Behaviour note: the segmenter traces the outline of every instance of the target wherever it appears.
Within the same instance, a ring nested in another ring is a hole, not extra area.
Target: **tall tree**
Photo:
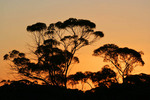
[[[79,58],[75,56],[76,51],[85,46],[90,45],[98,40],[104,36],[103,32],[99,31],[93,31],[96,27],[95,23],[92,22],[88,20],[72,18],[70,18],[62,22],[59,21],[55,23],[52,23],[47,27],[45,23],[39,23],[41,22],[31,25],[27,26],[27,31],[31,33],[33,35],[33,39],[36,45],[35,46],[36,49],[32,51],[37,58],[37,63],[34,63],[30,61],[32,60],[26,58],[27,62],[27,63],[20,64],[20,62],[14,63],[15,58],[16,59],[18,60],[22,57],[19,56],[20,52],[16,50],[17,52],[17,56],[15,56],[11,57],[11,56],[13,52],[11,51],[8,55],[7,53],[4,57],[5,60],[9,58],[12,58],[8,60],[10,60],[13,62],[19,73],[23,73],[23,75],[37,79],[39,79],[38,74],[39,76],[40,74],[40,80],[43,80],[44,82],[51,83],[55,85],[60,84],[64,86],[66,86],[67,81],[67,77],[69,66],[73,63],[79,63]],[[21,71],[20,70],[20,69],[25,69]],[[23,62],[22,58],[21,62]],[[45,77],[43,78],[41,78],[41,77]],[[19,65],[19,70],[18,68]],[[34,72],[34,77],[33,75]]]
[[[117,70],[120,75],[121,75],[123,79],[132,72],[135,67],[139,66],[143,66],[144,64],[144,62],[141,56],[144,53],[140,52],[137,52],[137,51],[126,47],[122,48],[121,48],[114,44],[106,44],[102,46],[95,50],[94,49],[94,53],[93,55],[95,56],[99,56],[104,58],[104,62],[111,62],[111,63]]]

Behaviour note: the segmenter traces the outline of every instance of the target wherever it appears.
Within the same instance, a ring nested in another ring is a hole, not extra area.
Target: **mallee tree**
[[[122,78],[123,79],[131,73],[135,67],[139,66],[143,66],[144,64],[144,60],[143,62],[142,56],[143,52],[139,52],[133,49],[128,48],[126,47],[122,48],[114,44],[106,44],[100,47],[95,50],[94,49],[94,54],[92,55],[97,56],[99,56],[103,58],[104,58],[104,62],[109,62],[115,67],[119,74]]]
[[[31,79],[41,80],[42,81],[46,84],[56,85],[68,87],[66,86],[67,82],[67,78],[68,70],[71,64],[75,63],[79,63],[79,58],[75,56],[75,53],[81,48],[96,42],[98,40],[104,36],[103,32],[99,31],[93,31],[96,27],[95,23],[92,22],[88,20],[72,18],[69,18],[63,22],[59,21],[55,23],[52,23],[47,27],[45,23],[41,23],[39,22],[35,24],[27,26],[27,31],[30,32],[33,38],[35,48],[32,49],[33,54],[36,56],[36,62],[32,62],[31,59],[27,58],[25,53],[22,53],[16,50],[13,50],[4,56],[4,60],[9,60],[13,63],[11,65],[14,69],[18,71],[18,73]]]

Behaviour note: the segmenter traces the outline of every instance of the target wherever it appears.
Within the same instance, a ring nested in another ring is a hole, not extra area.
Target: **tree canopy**
[[[96,27],[95,23],[94,23],[89,20],[72,18],[69,18],[63,22],[59,21],[55,23],[52,23],[48,26],[44,23],[39,22],[32,25],[27,26],[26,30],[31,33],[31,34],[33,38],[32,38],[35,44],[31,49],[32,53],[36,56],[36,61],[32,62],[32,60],[28,58],[26,58],[25,53],[22,53],[16,50],[13,50],[4,56],[4,60],[9,60],[13,63],[12,67],[18,71],[18,73],[19,73],[29,78],[34,79],[38,79],[48,84],[64,86],[66,87],[68,70],[71,64],[78,63],[79,63],[79,59],[75,54],[79,49],[85,46],[90,45],[98,40],[104,36],[103,32],[99,31],[93,31]]]
[[[143,62],[142,55],[144,53],[140,52],[137,52],[136,50],[125,47],[123,48],[116,46],[118,45],[112,44],[106,44],[102,46],[95,50],[94,49],[94,54],[92,55],[97,56],[99,56],[104,58],[104,62],[111,62],[113,66],[117,69],[119,74],[124,78],[125,77],[131,73],[136,66],[143,66],[144,64],[144,60]]]
[[[143,52],[141,51],[139,52],[133,49],[126,47],[120,47],[114,44],[106,44],[94,50],[93,55],[96,56],[102,57],[104,62],[109,62],[112,64],[103,66],[99,71],[95,72],[88,71],[84,72],[79,71],[74,74],[69,75],[68,72],[69,69],[72,64],[80,63],[79,58],[75,55],[77,51],[84,47],[92,44],[104,37],[103,31],[95,31],[96,25],[95,23],[88,20],[82,19],[70,18],[62,22],[60,21],[54,23],[50,23],[48,27],[45,23],[40,22],[27,26],[26,30],[27,30],[32,37],[34,44],[29,47],[32,54],[28,56],[27,53],[24,53],[17,50],[13,50],[3,56],[3,59],[10,61],[10,65],[13,70],[17,71],[18,74],[21,75],[22,80],[12,81],[8,80],[4,80],[0,81],[0,84],[4,84],[0,88],[0,93],[4,99],[10,99],[14,98],[23,99],[44,99],[48,98],[55,99],[60,99],[60,97],[66,100],[72,100],[94,99],[98,98],[105,99],[110,99],[120,100],[120,98],[125,100],[133,98],[138,98],[149,97],[150,83],[150,75],[144,74],[144,73],[133,75],[131,73],[135,67],[140,66],[144,66],[144,62],[142,58]],[[90,90],[84,91],[85,84],[90,86]],[[120,83],[120,76],[122,77],[123,83]],[[78,85],[80,85],[77,89],[73,87]],[[43,82],[38,85],[39,80]],[[83,91],[79,91],[80,87],[81,87]],[[71,85],[73,89],[69,89]],[[96,65],[92,67],[97,67]]]
[[[33,62],[32,58],[27,57],[27,54],[17,50],[13,50],[8,53],[4,55],[4,60],[9,60],[11,63],[11,67],[15,70],[21,75],[28,79],[36,80],[40,80],[44,84],[48,85],[63,86],[67,87],[68,84],[75,85],[81,83],[83,88],[85,83],[92,87],[91,83],[96,87],[104,86],[105,87],[110,87],[110,85],[114,83],[118,83],[118,79],[117,76],[119,73],[123,80],[130,79],[130,74],[136,66],[144,66],[144,62],[142,58],[143,52],[139,52],[133,49],[126,47],[120,47],[114,44],[106,44],[94,50],[93,56],[101,56],[104,60],[104,62],[109,62],[116,68],[115,70],[107,65],[103,66],[101,70],[96,72],[92,72],[88,71],[84,73],[82,72],[78,72],[72,75],[68,75],[68,70],[72,64],[80,63],[79,58],[75,55],[77,51],[84,47],[92,44],[104,37],[103,31],[95,31],[96,25],[95,23],[88,20],[82,19],[70,18],[62,22],[60,21],[54,23],[50,23],[48,27],[45,23],[39,22],[32,25],[27,26],[26,30],[31,34],[34,42],[33,46],[30,49],[32,53],[31,57],[35,57]],[[117,69],[118,74],[116,73]]]
[[[108,87],[113,83],[117,83],[116,74],[109,66],[110,65],[105,65],[100,71],[94,72],[86,71],[85,73],[79,72],[75,73],[77,74],[69,75],[68,78],[68,82],[69,84],[75,86],[73,85],[79,84],[80,81],[82,84],[88,83],[87,84],[92,88],[93,88],[92,85],[93,83],[95,87],[98,87],[103,84],[104,86]],[[83,90],[83,86],[84,86],[83,84],[82,88]]]

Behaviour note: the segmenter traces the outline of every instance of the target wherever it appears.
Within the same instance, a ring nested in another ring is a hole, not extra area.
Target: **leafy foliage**
[[[108,65],[105,65],[102,69],[101,71],[95,72],[84,72],[86,73],[79,72],[75,73],[77,74],[70,75],[68,76],[68,80],[69,84],[74,85],[79,84],[79,82],[85,83],[89,84],[92,89],[92,86],[89,82],[89,80],[91,80],[93,84],[97,87],[101,85],[102,84],[108,87],[114,82],[115,83],[117,82],[116,77],[116,73],[111,69],[110,69]]]
[[[122,48],[121,48],[114,44],[105,44],[105,45],[98,48],[99,49],[94,50],[94,54],[92,55],[97,56],[103,57],[105,62],[111,62],[118,71],[120,75],[124,78],[125,77],[131,73],[135,67],[139,65],[143,66],[144,64],[144,62],[141,56],[142,55],[139,51],[138,53],[137,51],[126,47]]]
[[[71,64],[78,63],[79,63],[79,58],[75,56],[76,51],[83,47],[91,44],[98,40],[104,36],[103,32],[99,31],[93,31],[96,27],[95,23],[92,22],[88,20],[72,18],[69,18],[63,22],[59,21],[55,23],[52,23],[47,27],[45,23],[38,22],[38,23],[31,25],[27,26],[26,30],[32,34],[33,40],[35,44],[34,48],[31,48],[31,50],[36,57],[36,61],[32,62],[32,60],[28,58],[26,58],[24,53],[20,53],[19,51],[15,50],[12,51],[4,56],[4,60],[9,60],[14,64],[10,65],[13,66],[20,74],[32,79],[40,80],[47,84],[57,85],[62,86],[66,86],[67,80],[67,76],[68,70]]]
[[[31,25],[27,27],[27,31],[31,32],[38,31],[38,32],[41,31],[45,30],[47,27],[45,23],[38,22],[38,23]]]

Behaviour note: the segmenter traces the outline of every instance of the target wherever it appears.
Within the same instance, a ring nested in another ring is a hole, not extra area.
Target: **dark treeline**
[[[18,100],[61,100],[59,99],[68,100],[89,100],[93,99],[95,100],[99,99],[106,100],[128,100],[145,99],[149,100],[150,98],[149,94],[150,88],[150,75],[142,74],[138,74],[140,75],[133,75],[129,76],[124,79],[124,83],[121,84],[117,83],[111,83],[111,84],[108,88],[106,85],[102,84],[97,87],[90,90],[84,92],[77,89],[67,89],[64,87],[48,85],[40,85],[34,82],[31,82],[27,80],[13,81],[6,82],[6,84],[0,87],[1,100],[13,100],[11,99]]]
[[[52,23],[48,26],[44,23],[39,22],[35,24],[27,26],[26,30],[30,33],[34,42],[34,45],[29,45],[31,53],[31,58],[28,58],[25,53],[15,50],[10,51],[9,53],[4,55],[4,60],[10,61],[10,66],[20,75],[23,80],[13,81],[2,80],[1,83],[5,84],[0,87],[0,93],[2,100],[14,99],[25,100],[44,100],[48,99],[57,100],[57,99],[70,100],[98,99],[107,100],[116,100],[138,99],[149,98],[150,84],[150,76],[146,74],[142,74],[132,75],[131,73],[135,67],[139,66],[143,66],[145,64],[142,58],[143,52],[141,51],[139,52],[133,49],[126,47],[120,47],[114,44],[106,44],[98,48],[93,51],[93,56],[98,56],[103,58],[104,62],[108,62],[110,65],[106,65],[96,72],[92,72],[88,71],[83,73],[84,72],[78,72],[72,75],[68,75],[68,71],[71,65],[75,64],[80,62],[79,58],[75,55],[77,51],[84,47],[92,44],[104,37],[103,31],[95,31],[96,25],[92,22],[88,20],[72,18],[69,18],[63,22],[59,21],[55,23]],[[92,89],[85,91],[80,91],[84,89],[86,83]],[[76,88],[77,84],[81,84],[82,89]]]

